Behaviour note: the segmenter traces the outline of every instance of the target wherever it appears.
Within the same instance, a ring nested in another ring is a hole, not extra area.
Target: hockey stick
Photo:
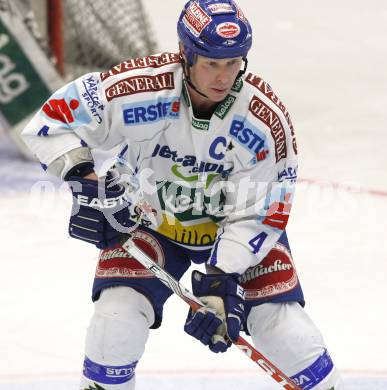
[[[133,234],[125,235],[125,240],[122,244],[123,249],[126,251],[137,260],[146,268],[152,272],[156,277],[190,306],[194,312],[205,305],[178,281],[174,278],[139,248],[136,245],[133,240]],[[272,363],[252,346],[243,338],[240,335],[237,340],[233,342],[239,349],[273,378],[283,389],[290,390],[303,390]]]

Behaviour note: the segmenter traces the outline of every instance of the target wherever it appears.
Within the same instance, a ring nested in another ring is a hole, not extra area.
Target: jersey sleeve
[[[228,273],[235,272],[241,274],[248,268],[261,262],[279,239],[286,227],[294,197],[297,171],[297,152],[293,129],[289,116],[269,100],[261,96],[254,96],[250,102],[248,115],[241,117],[235,116],[231,126],[230,134],[234,155],[234,169],[225,183],[225,201],[224,212],[226,216],[220,225],[217,236],[208,264],[216,267]]]
[[[105,96],[99,73],[89,73],[69,83],[58,90],[47,100],[22,132],[23,140],[39,160],[44,168],[50,165],[54,160],[71,151],[78,148],[90,148],[109,149],[118,144],[122,141],[122,136],[117,132],[111,131],[111,117],[110,108]]]

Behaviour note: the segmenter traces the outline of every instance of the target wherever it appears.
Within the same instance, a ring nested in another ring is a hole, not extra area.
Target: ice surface
[[[221,375],[208,375],[201,373],[194,375],[185,373],[177,374],[150,374],[140,371],[138,375],[136,390],[222,390],[228,390],[234,388],[241,390],[277,390],[280,388],[269,379],[258,375],[250,374],[236,375],[225,374]],[[62,390],[77,389],[78,381],[76,378],[68,378],[64,377],[55,379],[39,380],[34,379],[27,382],[19,382],[17,381],[0,383],[0,390]],[[385,390],[387,382],[385,378],[346,376],[344,382],[345,388],[349,390]]]
[[[362,2],[349,0],[316,2],[306,0],[266,2],[239,0],[255,27],[254,53],[249,57],[250,69],[264,76],[280,94],[291,113],[298,137],[301,178],[288,230],[291,247],[307,300],[306,309],[322,331],[334,360],[343,372],[347,390],[387,390],[387,319],[385,299],[387,295],[387,146],[386,115],[387,57],[384,49],[387,32],[387,3],[381,0]],[[69,195],[58,181],[48,178],[37,166],[18,159],[3,137],[0,141],[0,344],[0,390],[77,390],[78,377],[82,365],[84,336],[92,308],[90,293],[97,254],[91,246],[68,238],[67,223],[70,210]],[[214,355],[183,333],[182,326],[186,313],[185,304],[173,298],[166,304],[164,324],[160,330],[152,331],[145,354],[138,367],[138,390],[212,389],[273,390],[277,387],[264,374],[238,351],[232,349],[225,356]],[[174,51],[175,21],[182,3],[176,0],[168,0],[168,7],[162,2],[146,0],[161,48]],[[182,280],[189,287],[188,276]]]

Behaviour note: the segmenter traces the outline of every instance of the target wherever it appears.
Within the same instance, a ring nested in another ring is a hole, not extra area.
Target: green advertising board
[[[15,125],[29,115],[38,109],[45,100],[51,93],[45,83],[35,69],[27,56],[18,42],[0,18],[0,111],[10,127]]]

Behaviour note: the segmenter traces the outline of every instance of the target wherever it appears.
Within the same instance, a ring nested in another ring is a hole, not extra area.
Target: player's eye
[[[228,63],[229,66],[234,66],[238,64],[239,62],[240,61],[236,59],[234,60],[233,60],[229,62]]]

